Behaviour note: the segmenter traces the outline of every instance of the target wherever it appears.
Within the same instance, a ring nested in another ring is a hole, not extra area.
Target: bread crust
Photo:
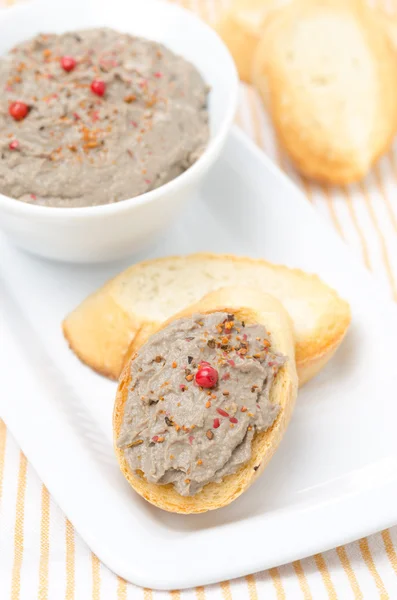
[[[251,84],[252,78],[252,64],[254,55],[261,38],[261,33],[269,16],[283,4],[284,0],[234,0],[228,10],[224,12],[216,26],[216,30],[228,48],[236,64],[239,76],[241,80]]]
[[[229,261],[243,265],[255,265],[269,268],[286,280],[295,276],[297,288],[302,280],[310,293],[311,289],[316,290],[320,287],[324,288],[324,294],[330,295],[329,308],[318,321],[315,329],[305,332],[304,336],[295,334],[296,342],[295,353],[300,384],[305,383],[323,367],[343,340],[351,319],[350,306],[336,292],[324,284],[317,275],[309,274],[299,269],[292,269],[282,265],[276,265],[262,259],[255,259],[227,254],[198,253],[193,255],[166,257],[144,261],[128,268],[91,295],[66,317],[63,323],[63,333],[71,348],[80,360],[99,373],[115,380],[119,378],[125,361],[130,357],[149,335],[161,325],[161,321],[149,319],[133,312],[133,306],[128,312],[118,301],[118,291],[124,282],[134,277],[144,276],[146,267],[168,264],[172,263],[176,266],[185,263],[188,269],[190,264],[217,261]]]
[[[228,48],[235,62],[240,79],[247,83],[251,83],[252,61],[254,54],[260,40],[260,32],[257,27],[253,27],[243,23],[239,20],[237,15],[230,11],[221,18],[216,27],[217,32]]]
[[[270,394],[270,400],[280,405],[280,411],[274,423],[267,431],[258,433],[254,436],[252,444],[252,454],[250,460],[235,473],[225,477],[221,483],[208,483],[196,496],[186,497],[179,495],[172,485],[161,485],[150,483],[130,470],[122,449],[116,446],[122,422],[130,381],[131,362],[137,354],[132,356],[125,366],[120,379],[113,414],[114,449],[121,471],[135,491],[152,504],[164,510],[182,514],[200,513],[220,508],[227,505],[248,489],[262,472],[277,448],[290,420],[295,402],[298,384],[294,358],[294,345],[290,318],[278,300],[257,290],[238,288],[225,288],[208,294],[199,302],[185,309],[161,325],[160,330],[175,319],[189,316],[195,313],[208,314],[213,312],[222,311],[235,314],[237,318],[250,322],[263,323],[271,332],[272,348],[288,356],[288,360],[278,373]]]

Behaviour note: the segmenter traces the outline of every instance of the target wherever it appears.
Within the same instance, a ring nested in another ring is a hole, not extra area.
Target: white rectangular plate
[[[112,449],[111,415],[116,385],[90,371],[73,356],[62,336],[60,324],[64,315],[89,293],[128,263],[100,266],[74,266],[49,263],[21,253],[0,240],[1,270],[1,308],[3,312],[1,400],[1,415],[58,503],[97,556],[115,572],[136,584],[156,588],[182,588],[235,577],[316,553],[397,523],[397,414],[395,349],[397,334],[397,313],[394,307],[375,287],[370,275],[358,264],[342,242],[294,186],[238,131],[232,132],[224,154],[210,174],[200,194],[158,246],[144,257],[208,250],[257,256],[316,272],[352,303],[353,323],[345,342],[326,369],[301,390],[291,425],[277,453],[261,479],[228,508],[198,516],[182,516],[165,513],[147,504],[131,490],[119,471]]]

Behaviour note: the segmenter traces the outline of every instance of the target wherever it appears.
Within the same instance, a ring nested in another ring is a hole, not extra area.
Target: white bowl
[[[79,208],[56,208],[27,204],[0,194],[0,227],[12,243],[26,250],[47,258],[71,262],[98,262],[114,260],[136,252],[149,243],[173,221],[183,205],[194,193],[201,180],[220,153],[233,120],[237,102],[238,80],[234,64],[225,46],[213,30],[189,12],[177,6],[156,0],[63,0],[59,3],[52,0],[33,0],[30,4],[18,5],[3,11],[0,17],[0,53],[4,54],[14,45],[41,32],[61,32],[81,28],[105,26],[159,41],[194,64],[211,87],[209,106],[211,137],[207,148],[198,161],[179,177],[159,188],[134,198],[112,204]]]

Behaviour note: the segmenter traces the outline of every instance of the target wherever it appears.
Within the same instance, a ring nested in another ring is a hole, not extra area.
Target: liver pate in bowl
[[[47,0],[40,0],[30,5],[15,7],[1,17],[7,34],[0,44],[0,86],[4,89],[0,109],[0,203],[1,227],[13,243],[39,255],[64,261],[91,262],[117,259],[139,250],[151,241],[175,216],[220,152],[234,115],[237,93],[237,78],[232,60],[216,34],[187,11],[161,2],[114,2],[110,8],[83,0],[76,11],[62,5],[55,7]]]
[[[173,179],[190,167],[202,153],[209,140],[207,100],[209,89],[198,71],[192,64],[159,43],[106,28],[96,28],[62,34],[40,34],[16,46],[5,56],[0,58],[0,87],[2,91],[0,121],[1,158],[0,163],[0,193],[32,204],[59,207],[93,206],[121,201],[150,191]]]

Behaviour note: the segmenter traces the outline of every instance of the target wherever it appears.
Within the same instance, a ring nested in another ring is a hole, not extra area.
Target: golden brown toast
[[[347,330],[351,318],[349,305],[331,288],[314,275],[261,260],[226,255],[206,254],[193,255],[155,259],[136,264],[121,273],[92,294],[67,316],[63,323],[64,334],[71,348],[81,360],[95,370],[113,379],[119,378],[130,347],[130,354],[164,321],[213,290],[226,286],[254,287],[279,299],[290,315],[294,324],[295,352],[300,385],[310,379],[326,364],[341,342]]]
[[[391,41],[375,12],[359,0],[295,0],[271,15],[264,28],[253,59],[252,80],[262,97],[272,119],[278,139],[298,169],[308,177],[335,184],[344,184],[361,179],[380,155],[387,151],[397,130],[397,60]]]

